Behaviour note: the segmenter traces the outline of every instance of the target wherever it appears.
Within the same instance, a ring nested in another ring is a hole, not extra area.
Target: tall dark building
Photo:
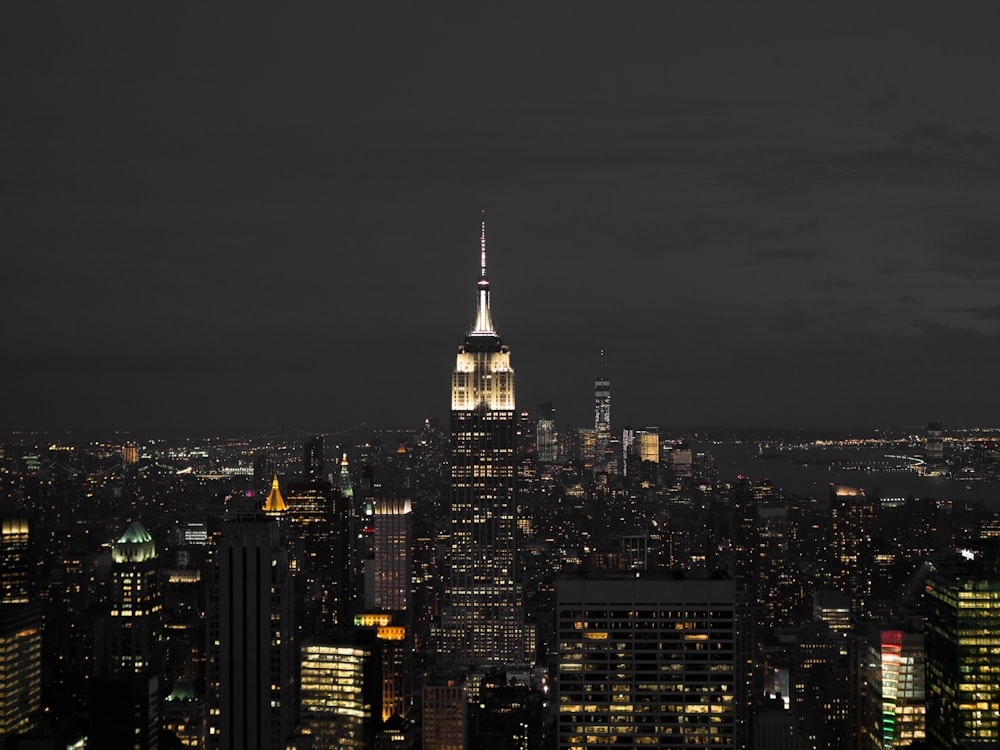
[[[230,515],[224,522],[217,553],[216,579],[211,588],[208,618],[209,748],[231,749],[281,750],[292,732],[294,719],[294,677],[291,581],[287,551],[281,542],[276,521],[261,512],[238,512]]]
[[[316,435],[304,444],[303,449],[303,477],[305,481],[312,482],[319,481],[324,478],[324,435]]]
[[[290,482],[287,486],[283,521],[286,531],[296,603],[302,607],[302,618],[297,622],[300,632],[305,628],[318,633],[337,624],[342,627],[348,622],[349,608],[346,571],[349,543],[346,503],[339,490],[326,481]]]
[[[477,314],[473,325],[459,349],[452,378],[451,438],[451,551],[441,628],[441,649],[458,665],[522,663],[525,659],[526,645],[522,597],[516,578],[515,555],[516,512],[515,485],[516,446],[514,377],[509,350],[494,329],[490,307],[490,287],[486,271],[485,220],[481,237],[481,271],[477,285]]]

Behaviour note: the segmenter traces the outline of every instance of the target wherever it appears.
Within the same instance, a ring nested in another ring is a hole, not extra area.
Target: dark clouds
[[[998,332],[995,205],[1000,194],[993,6],[973,5],[956,15],[934,4],[705,6],[701,4],[415,7],[345,3],[276,9],[178,4],[167,10],[8,4],[0,20],[5,76],[0,85],[4,271],[0,283],[13,325],[4,327],[5,374],[21,398],[7,411],[7,428],[58,427],[263,431],[279,422],[330,430],[360,422],[409,423],[445,409],[454,350],[473,315],[479,208],[487,207],[496,323],[514,351],[522,407],[553,399],[566,421],[586,422],[601,348],[614,383],[616,417],[637,423],[798,424],[922,422],[931,415],[953,424],[996,413],[985,389],[977,406],[969,387],[1000,375],[990,351]]]

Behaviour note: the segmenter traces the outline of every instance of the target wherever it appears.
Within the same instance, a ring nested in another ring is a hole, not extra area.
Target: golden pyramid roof
[[[273,479],[271,489],[263,509],[266,512],[282,512],[287,510],[287,506],[280,492],[278,479],[275,473]]]

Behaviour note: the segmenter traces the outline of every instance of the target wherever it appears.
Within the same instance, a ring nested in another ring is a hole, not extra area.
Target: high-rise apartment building
[[[942,566],[927,582],[924,628],[926,656],[927,737],[930,745],[943,750],[1000,746],[1000,558],[994,556],[959,564]]]
[[[210,588],[208,615],[208,646],[209,726],[208,747],[229,750],[243,749],[280,750],[292,731],[294,718],[292,610],[291,581],[287,551],[280,538],[276,522],[262,512],[233,512],[224,521],[217,552],[216,580]]]
[[[558,655],[558,746],[561,750],[598,745],[671,748],[735,747],[736,738],[734,697],[737,678],[736,602],[734,581],[724,577],[683,578],[670,575],[629,575],[589,576],[561,579],[556,583]]]
[[[526,649],[522,596],[516,578],[515,553],[516,513],[515,482],[516,447],[514,373],[510,363],[510,352],[494,328],[490,307],[490,287],[486,272],[485,220],[481,237],[481,271],[477,286],[478,301],[475,321],[458,352],[452,379],[451,439],[451,553],[442,614],[440,648],[457,665],[523,663]]]

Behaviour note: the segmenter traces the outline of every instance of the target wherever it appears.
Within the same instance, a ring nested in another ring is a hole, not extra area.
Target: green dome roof
[[[165,700],[168,701],[191,701],[197,699],[191,680],[178,680],[170,694]]]
[[[139,544],[153,541],[151,536],[141,523],[137,521],[130,525],[124,533],[118,540],[118,544]]]

